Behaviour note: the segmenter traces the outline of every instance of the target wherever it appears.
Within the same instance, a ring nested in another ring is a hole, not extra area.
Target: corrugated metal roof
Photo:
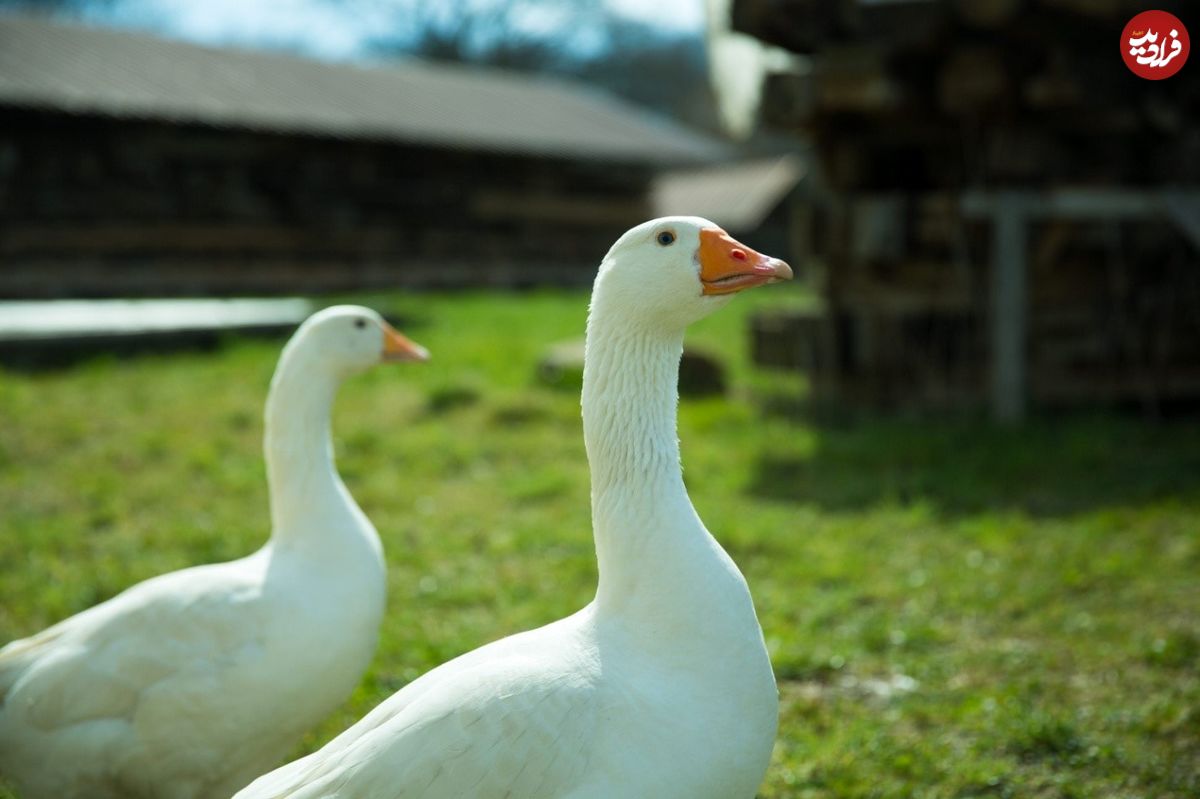
[[[0,16],[0,105],[48,108],[70,113],[153,119],[319,135],[404,141],[462,148],[633,162],[708,161],[725,155],[724,144],[578,84],[493,70],[415,62],[373,68],[321,62],[279,53],[203,47],[131,32],[58,24],[17,16]]]
[[[652,191],[652,201],[656,216],[687,214],[705,217],[730,230],[752,230],[758,227],[790,191],[803,179],[805,169],[801,160],[794,156],[787,155],[773,158],[759,159],[710,168],[665,173],[656,178]]]

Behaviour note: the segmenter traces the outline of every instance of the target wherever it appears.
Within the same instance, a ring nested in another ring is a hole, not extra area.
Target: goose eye
[[[354,322],[355,327],[360,329],[365,328],[366,324],[366,320],[361,318],[357,318]]]
[[[665,247],[671,245],[676,239],[674,232],[668,230],[659,232],[656,237],[656,240],[658,244]]]

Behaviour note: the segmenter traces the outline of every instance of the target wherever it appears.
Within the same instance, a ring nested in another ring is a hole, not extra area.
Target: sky
[[[352,59],[366,55],[365,44],[399,25],[395,5],[383,0],[338,4],[323,0],[115,0],[109,3],[93,3],[78,15],[93,23],[146,29],[202,44],[285,48],[328,59]],[[704,0],[603,0],[613,13],[651,24],[670,32],[700,31],[704,25]]]

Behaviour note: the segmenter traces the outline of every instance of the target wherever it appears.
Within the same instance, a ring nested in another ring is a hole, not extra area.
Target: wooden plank
[[[1162,193],[1161,198],[1168,216],[1173,222],[1178,230],[1186,237],[1196,250],[1200,252],[1200,191],[1190,192],[1169,190]]]
[[[1021,205],[1025,213],[1031,216],[1050,216],[1061,219],[1067,218],[1084,219],[1090,218],[1110,220],[1151,216],[1163,213],[1163,204],[1157,192],[1148,190],[1089,188],[1085,189],[1062,189],[1045,192],[1021,192]],[[963,194],[962,207],[964,213],[974,216],[992,216],[1007,208],[1013,197],[1013,192],[969,191]],[[1175,195],[1184,198],[1200,198],[1200,191],[1179,190]]]
[[[472,213],[484,219],[526,219],[541,222],[559,222],[593,226],[607,224],[633,224],[649,214],[649,203],[638,198],[632,202],[630,197],[580,197],[497,190],[480,190],[472,198],[470,208]]]
[[[1025,383],[1027,298],[1026,294],[1028,217],[1026,198],[1020,193],[1002,193],[996,195],[993,231],[991,331],[992,359],[991,398],[993,417],[1005,423],[1019,422],[1025,415],[1026,391]]]
[[[6,266],[0,273],[0,298],[137,297],[306,294],[374,288],[490,286],[519,287],[538,285],[586,285],[595,275],[595,259],[570,261],[532,257],[464,260],[460,255],[450,258],[327,260],[224,259],[220,260],[165,258],[135,263],[115,263],[92,259],[39,259]],[[65,286],[63,275],[70,276]]]
[[[357,227],[351,231],[278,224],[214,223],[126,224],[122,223],[70,224],[61,222],[53,224],[33,224],[0,231],[0,255],[15,256],[41,253],[56,254],[79,253],[87,254],[110,253],[160,252],[164,253],[250,251],[267,253],[291,250],[325,252],[342,249],[361,250],[400,245],[403,239],[396,227]]]

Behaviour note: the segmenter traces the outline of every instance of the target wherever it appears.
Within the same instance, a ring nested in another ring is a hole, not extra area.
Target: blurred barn
[[[1200,402],[1200,57],[1167,81],[1146,81],[1127,71],[1120,54],[1122,28],[1146,3],[1115,0],[712,0],[714,63],[728,118],[739,123],[754,112],[767,129],[795,135],[812,146],[807,195],[816,199],[799,235],[822,270],[823,310],[765,315],[756,322],[757,358],[762,362],[807,370],[824,400],[887,407],[969,407],[989,403],[998,418],[1019,419],[1028,403],[1046,406],[1101,402],[1159,408]],[[1198,26],[1195,4],[1165,0],[1154,5]],[[747,87],[746,68],[763,79]]]
[[[133,33],[54,24],[16,17],[0,19],[0,298],[308,293],[365,287],[558,284],[584,284],[617,234],[651,214],[650,184],[660,169],[708,163],[726,155],[721,144],[579,85],[497,71],[412,62],[374,68],[317,62],[283,54],[206,48]]]

